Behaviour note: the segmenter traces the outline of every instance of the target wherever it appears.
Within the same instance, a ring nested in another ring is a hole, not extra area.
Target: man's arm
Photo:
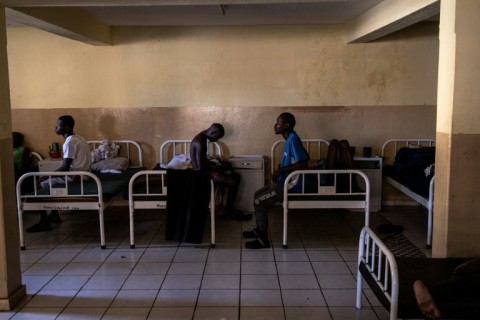
[[[70,167],[73,160],[74,159],[68,158],[63,158],[63,160],[62,164],[59,168],[54,171],[57,172],[63,172],[70,171]],[[41,176],[38,180],[37,178],[37,183],[43,182],[44,181],[48,179],[48,176]],[[72,182],[76,182],[79,181],[79,177],[78,176],[74,176]]]
[[[289,173],[298,170],[306,169],[308,165],[308,160],[303,160],[289,166],[281,167],[280,167],[276,170],[273,173],[272,179],[276,182],[278,177],[282,174]]]
[[[73,160],[74,159],[68,158],[63,158],[63,161],[61,167],[54,171],[66,172],[64,171],[70,171],[70,167]]]

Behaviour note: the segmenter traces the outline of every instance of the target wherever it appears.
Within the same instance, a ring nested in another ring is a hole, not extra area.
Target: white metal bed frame
[[[434,187],[435,177],[430,180],[428,198],[414,192],[390,177],[384,176],[384,180],[392,186],[423,206],[428,209],[427,232],[427,247],[431,247],[432,241],[433,217]],[[385,142],[382,147],[382,157],[385,163],[392,165],[398,150],[403,147],[415,146],[424,147],[431,147],[435,146],[435,139],[423,138],[417,139],[390,139]]]
[[[93,173],[84,171],[71,171],[69,172],[33,172],[27,173],[21,176],[18,181],[16,187],[17,208],[19,225],[20,243],[21,249],[25,250],[25,243],[23,225],[23,211],[42,210],[97,210],[99,214],[100,236],[101,249],[106,249],[105,239],[104,216],[104,210],[115,200],[111,199],[107,204],[104,200],[102,183],[99,178]],[[50,182],[49,194],[42,194],[37,186],[37,182],[40,177],[48,177],[49,180],[56,177],[62,177],[66,180],[66,176],[80,176],[80,194],[69,194],[68,180],[64,188],[54,188]],[[122,146],[127,145],[126,150],[121,153],[126,155],[131,161],[135,153],[138,157],[137,163],[141,168],[143,165],[142,150],[140,144],[131,140],[111,140]],[[29,177],[33,177],[34,181],[34,190],[32,194],[21,194],[21,184]],[[84,189],[84,177],[96,183],[97,193],[87,193]],[[102,141],[87,141],[90,147],[95,148]],[[43,201],[37,202],[27,202],[34,199]]]
[[[167,172],[166,170],[143,170],[134,174],[130,180],[128,189],[129,191],[129,208],[130,230],[130,248],[135,248],[134,216],[135,210],[138,209],[167,209],[167,186],[165,185]],[[213,184],[213,180],[211,180],[210,210],[211,232],[211,241],[210,245],[213,249],[216,245],[215,234],[215,193]],[[162,187],[159,192],[150,189],[150,181],[160,179]],[[145,183],[145,190],[142,192],[135,190],[134,185],[140,181],[142,180],[141,184]],[[135,197],[141,197],[141,200],[136,200]]]
[[[300,170],[290,173],[286,179],[284,186],[283,211],[283,248],[288,248],[287,241],[288,217],[289,209],[363,209],[365,213],[365,226],[369,226],[369,214],[370,185],[368,177],[362,171],[349,169],[347,170]],[[343,175],[347,174],[350,182],[353,176],[360,177],[364,180],[365,187],[364,191],[353,190],[351,182],[347,192],[337,192],[338,178],[339,173]],[[289,192],[288,188],[289,182],[299,175],[303,175],[301,193],[295,193]],[[314,191],[308,191],[305,187],[306,180],[305,175],[317,175],[317,185]],[[321,175],[334,175],[333,185],[325,186],[321,186]],[[295,200],[290,199],[294,196]]]
[[[349,209],[363,209],[365,212],[365,225],[369,226],[370,198],[370,183],[368,177],[362,172],[358,170],[318,170],[308,169],[293,172],[287,177],[284,187],[284,198],[282,203],[283,209],[283,247],[287,248],[288,215],[289,209],[336,209],[340,208]],[[316,191],[312,193],[305,190],[305,183],[306,179],[304,177],[301,193],[292,193],[288,191],[288,187],[289,181],[296,178],[300,174],[317,175],[317,182]],[[364,180],[365,190],[360,192],[353,190],[351,184],[348,193],[343,193],[337,192],[337,174],[348,174],[350,182],[354,174]],[[318,161],[322,156],[326,157],[328,151],[329,141],[322,139],[302,139],[305,148],[309,154],[313,154]],[[272,175],[277,166],[281,155],[278,149],[283,148],[284,140],[278,140],[272,145],[271,152],[272,165],[271,170]],[[334,186],[320,186],[320,175],[325,175],[330,174],[334,176]],[[364,200],[354,199],[353,196],[364,196]],[[293,195],[297,200],[289,200]],[[339,199],[333,201],[334,197]],[[352,200],[347,198],[352,196]]]
[[[135,248],[134,220],[135,222],[134,214],[136,209],[167,209],[167,187],[165,186],[166,174],[166,170],[144,170],[137,173],[130,179],[129,186],[129,207],[130,229],[130,247]],[[191,140],[168,140],[161,144],[159,156],[160,156],[160,165],[166,165],[175,155],[190,154],[190,148]],[[211,233],[211,241],[210,245],[213,249],[216,245],[215,224],[215,193],[213,181],[211,181],[210,211]],[[216,142],[208,142],[208,155],[223,156],[223,150],[220,144]],[[164,187],[159,191],[151,190],[149,182],[153,180],[160,180]],[[140,181],[145,184],[145,189],[141,191],[136,191],[134,185]],[[135,200],[136,197],[141,197],[140,200]]]
[[[362,299],[363,277],[360,271],[359,267],[362,262],[366,266],[368,270],[376,280],[378,285],[382,290],[390,303],[390,320],[396,320],[398,311],[399,287],[399,277],[397,264],[393,254],[373,231],[367,226],[362,229],[359,240],[359,246],[357,270],[357,281],[356,304],[356,309],[361,309],[362,305]]]

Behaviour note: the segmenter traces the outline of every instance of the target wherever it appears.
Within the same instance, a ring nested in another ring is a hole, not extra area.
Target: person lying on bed
[[[261,188],[255,192],[254,202],[256,221],[257,226],[251,231],[247,231],[243,232],[243,237],[248,238],[256,239],[245,243],[245,247],[249,249],[257,249],[270,247],[270,243],[268,239],[268,209],[279,201],[283,201],[284,187],[284,183],[288,175],[293,171],[307,168],[309,156],[302,143],[301,139],[294,130],[296,123],[294,115],[290,113],[282,113],[277,118],[274,128],[275,134],[282,135],[285,140],[281,162],[279,166],[274,172],[272,177],[273,183]],[[296,181],[292,181],[289,190],[294,190],[302,186],[301,178]]]
[[[428,319],[439,319],[443,316],[440,310],[442,305],[442,300],[448,301],[449,297],[453,296],[458,297],[464,296],[465,297],[478,295],[478,292],[480,288],[480,258],[475,258],[459,265],[455,268],[451,277],[435,284],[429,288],[422,280],[416,280],[413,285],[413,288],[416,300],[420,310],[425,316]],[[478,307],[474,307],[478,310]]]
[[[224,136],[225,131],[223,125],[218,123],[214,123],[207,129],[197,134],[193,139],[190,146],[190,154],[192,166],[194,170],[209,170],[210,174],[215,185],[227,187],[228,191],[227,200],[223,212],[223,218],[230,219],[234,219],[238,221],[245,221],[252,218],[252,214],[243,214],[234,208],[234,204],[237,196],[240,179],[240,175],[234,172],[230,165],[228,163],[220,162],[216,164],[212,163],[208,158],[207,153],[207,141],[215,142]]]
[[[85,139],[79,135],[75,134],[73,129],[74,129],[75,122],[73,117],[69,115],[65,115],[58,118],[55,129],[55,133],[64,137],[66,142],[63,145],[63,161],[61,167],[56,170],[61,172],[68,171],[90,171],[91,161],[90,149]],[[60,218],[57,211],[52,211],[50,215],[47,215],[46,211],[41,211],[40,221],[26,230],[28,232],[39,232],[53,230],[49,222],[61,222]],[[59,183],[64,183],[64,179],[60,177],[49,179],[47,177],[43,177],[38,180],[42,188],[48,187],[51,179],[52,184]],[[68,183],[75,183],[79,182],[80,178],[79,176],[68,176]]]

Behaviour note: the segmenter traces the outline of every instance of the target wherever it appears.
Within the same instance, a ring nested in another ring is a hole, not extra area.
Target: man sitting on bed
[[[207,152],[207,141],[215,142],[224,136],[224,126],[218,123],[214,123],[207,129],[197,134],[192,140],[190,148],[190,154],[192,166],[194,170],[209,170],[211,176],[215,185],[224,186],[228,188],[227,200],[223,212],[223,217],[227,219],[234,219],[238,221],[245,221],[251,219],[252,215],[250,214],[243,214],[234,208],[234,204],[237,196],[240,180],[240,176],[234,172],[229,164],[221,162],[214,164],[208,159]]]
[[[61,167],[56,170],[61,172],[68,171],[90,171],[91,162],[91,158],[89,146],[84,138],[74,133],[73,129],[74,129],[75,122],[73,117],[69,115],[65,115],[58,118],[55,129],[55,133],[64,137],[66,142],[63,145],[63,161]],[[61,222],[58,212],[52,211],[50,215],[47,215],[46,211],[41,211],[40,222],[26,229],[27,232],[39,232],[53,230],[49,222]],[[42,177],[39,181],[42,188],[48,188],[50,181],[54,184],[57,183],[63,183],[64,179],[60,177],[49,179],[46,177]],[[79,182],[80,176],[69,176],[68,179],[69,183],[75,183]]]
[[[282,113],[277,118],[274,128],[275,134],[282,135],[285,141],[281,162],[278,168],[274,172],[272,177],[273,183],[262,188],[256,191],[254,199],[254,203],[257,227],[250,231],[243,232],[243,237],[248,238],[256,239],[245,243],[245,247],[251,249],[270,248],[270,243],[268,239],[268,209],[277,202],[283,200],[284,188],[284,183],[288,175],[293,171],[307,168],[309,156],[302,143],[301,139],[294,130],[296,122],[294,115],[290,113]],[[289,190],[294,190],[301,186],[301,182],[299,178],[297,181],[292,181]]]
[[[413,285],[414,292],[420,311],[424,314],[427,319],[440,319],[442,315],[440,310],[442,302],[442,300],[448,300],[451,296],[459,297],[463,296],[465,297],[478,295],[480,287],[480,258],[475,258],[459,265],[454,270],[452,276],[428,288],[426,284],[420,280],[415,281]],[[472,306],[474,313],[479,311],[479,307],[478,306]]]

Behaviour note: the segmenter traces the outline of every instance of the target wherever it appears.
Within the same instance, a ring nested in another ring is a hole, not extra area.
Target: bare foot
[[[420,310],[424,315],[428,319],[440,319],[441,315],[440,311],[428,289],[422,281],[418,280],[414,282],[413,287],[418,306],[419,306]]]

